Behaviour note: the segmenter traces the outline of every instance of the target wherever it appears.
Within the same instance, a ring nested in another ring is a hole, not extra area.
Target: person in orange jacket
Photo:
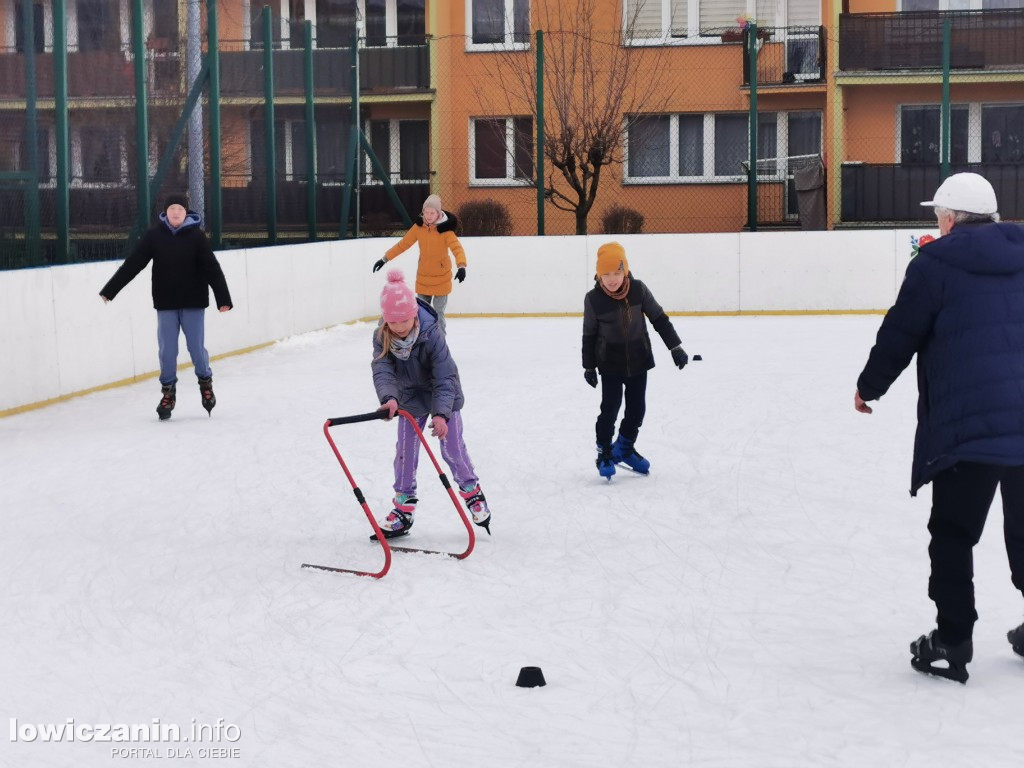
[[[466,277],[466,259],[464,250],[456,235],[457,219],[453,213],[443,210],[439,195],[430,195],[424,202],[417,221],[401,240],[373,265],[373,272],[377,272],[388,262],[407,250],[415,243],[419,243],[419,260],[416,278],[416,290],[418,297],[433,308],[438,316],[441,332],[445,333],[446,328],[444,311],[453,286],[451,255],[454,256],[457,269],[453,277],[461,283]]]

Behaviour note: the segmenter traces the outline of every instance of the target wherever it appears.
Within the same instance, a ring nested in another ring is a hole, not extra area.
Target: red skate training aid
[[[304,563],[301,567],[344,573],[350,573],[379,579],[386,575],[390,567],[392,551],[403,552],[411,552],[446,555],[460,560],[469,556],[475,546],[475,536],[471,525],[446,475],[442,470],[415,419],[407,411],[398,410],[397,415],[409,421],[437,472],[441,482],[447,491],[468,533],[468,545],[462,553],[395,546],[391,546],[383,534],[360,489],[357,485],[329,432],[329,427],[360,422],[386,419],[386,411],[378,411],[346,417],[328,419],[323,426],[324,434],[352,488],[354,494],[373,530],[377,541],[384,551],[385,561],[382,569],[377,572],[357,570]]]

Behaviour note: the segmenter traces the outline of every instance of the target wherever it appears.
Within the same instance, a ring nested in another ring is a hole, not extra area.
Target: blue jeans
[[[177,382],[177,361],[179,345],[179,331],[184,330],[187,348],[199,379],[212,377],[208,353],[205,347],[205,308],[189,308],[174,310],[157,310],[158,320],[157,328],[160,369],[159,383],[166,386]]]

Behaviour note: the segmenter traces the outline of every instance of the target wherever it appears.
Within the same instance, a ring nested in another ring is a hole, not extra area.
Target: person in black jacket
[[[599,370],[602,387],[602,402],[596,425],[597,467],[601,476],[610,480],[615,471],[615,463],[622,463],[640,474],[649,474],[650,462],[635,451],[634,445],[645,414],[647,373],[655,364],[645,316],[649,319],[671,352],[674,363],[682,370],[689,359],[668,317],[645,285],[631,275],[623,246],[616,242],[603,244],[598,250],[595,286],[585,297],[583,331],[582,358],[585,382],[597,388]],[[615,424],[623,398],[625,391],[625,411],[616,442],[612,443]]]
[[[212,372],[205,344],[205,310],[209,305],[209,287],[213,288],[217,306],[221,312],[230,311],[232,303],[224,275],[202,227],[200,215],[187,209],[187,199],[182,195],[170,195],[166,201],[159,224],[148,230],[130,255],[99,293],[104,301],[109,302],[152,260],[152,295],[158,319],[158,340],[160,369],[161,399],[156,411],[162,421],[169,418],[176,402],[177,362],[179,333],[183,330],[198,380],[202,405],[210,415],[216,402],[212,387]]]
[[[941,237],[921,247],[909,266],[894,306],[888,311],[858,382],[853,404],[858,412],[871,414],[867,402],[881,398],[917,354],[918,418],[910,491],[912,496],[929,481],[933,484],[929,551],[931,568],[928,591],[937,608],[936,629],[911,643],[912,665],[917,670],[966,683],[966,664],[973,659],[972,634],[978,615],[975,608],[972,549],[979,541],[995,491],[1001,490],[1004,516],[1004,535],[1013,584],[1024,593],[1024,227],[999,222],[995,192],[987,180],[975,173],[951,175],[923,205],[934,207]],[[1024,623],[1007,634],[1014,651],[1024,656]]]

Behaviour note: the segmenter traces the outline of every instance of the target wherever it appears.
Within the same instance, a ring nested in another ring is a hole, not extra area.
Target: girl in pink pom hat
[[[401,408],[414,417],[422,431],[430,417],[432,434],[440,439],[442,457],[448,465],[475,523],[489,530],[490,512],[464,442],[461,412],[464,399],[457,367],[450,354],[436,311],[424,301],[418,299],[399,270],[390,270],[380,300],[382,317],[374,334],[373,380],[381,410],[387,411],[390,420]],[[409,420],[399,419],[395,461],[394,509],[378,524],[387,538],[406,534],[412,526],[416,503],[416,476],[420,442]]]

